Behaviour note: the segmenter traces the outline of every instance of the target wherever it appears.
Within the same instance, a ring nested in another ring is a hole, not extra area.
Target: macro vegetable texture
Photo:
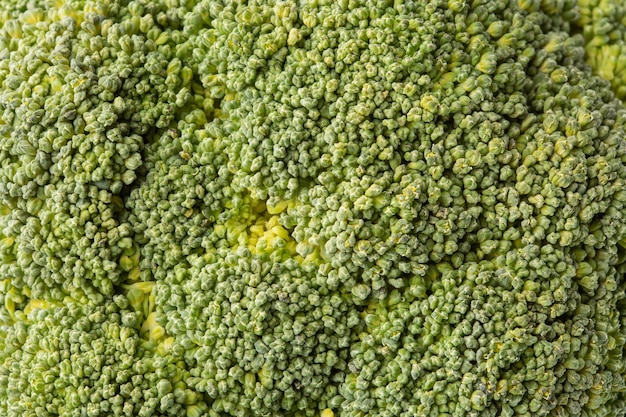
[[[585,46],[587,57],[587,62],[592,66],[594,73],[611,82],[612,87],[617,97],[623,100],[626,99],[626,8],[625,1],[595,0],[579,0],[580,14],[578,25],[584,35],[586,41]]]
[[[68,0],[7,0],[0,4],[0,413],[8,417],[187,416],[191,417],[248,416],[340,417],[391,416],[626,416],[626,366],[626,131],[623,1],[585,0],[247,0]]]

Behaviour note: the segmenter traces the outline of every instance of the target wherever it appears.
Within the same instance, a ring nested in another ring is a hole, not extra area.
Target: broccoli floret
[[[5,8],[0,33],[0,82],[3,86],[0,95],[2,139],[0,143],[0,196],[4,212],[0,219],[2,234],[2,276],[12,276],[11,285],[15,291],[37,299],[45,295],[59,300],[68,294],[76,298],[99,298],[113,294],[115,286],[121,283],[132,266],[122,260],[133,256],[135,250],[131,225],[123,220],[124,196],[140,174],[144,144],[154,133],[168,127],[190,98],[191,71],[176,56],[185,48],[178,45],[185,36],[170,23],[163,4],[72,2],[41,2],[33,3],[23,12],[20,4]]]
[[[261,0],[252,2],[209,0],[114,1],[107,6],[89,1],[59,2],[10,2],[0,14],[0,259],[0,412],[8,415],[117,416],[293,416],[625,416],[626,273],[626,121],[618,59],[604,63],[620,44],[621,6],[572,0],[534,1]]]
[[[616,1],[606,0],[579,0],[580,14],[579,18],[576,22],[576,27],[583,33],[585,40],[586,61],[591,65],[593,72],[611,83],[611,86],[617,97],[623,100],[626,98],[626,4],[623,0]]]
[[[140,337],[140,313],[132,310],[126,297],[119,294],[101,305],[89,304],[84,305],[68,298],[59,303],[51,303],[41,300],[31,300],[24,310],[17,313],[15,322],[9,326],[1,326],[0,407],[6,415],[39,416],[177,416],[193,405],[200,408],[196,394],[186,388],[185,381],[189,374],[178,364],[180,360],[167,342],[162,342],[157,349],[145,349],[152,341]]]

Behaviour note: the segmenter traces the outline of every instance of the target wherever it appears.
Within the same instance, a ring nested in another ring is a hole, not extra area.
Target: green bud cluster
[[[349,417],[480,416],[625,416],[626,374],[626,121],[619,58],[624,14],[619,2],[508,0],[490,1],[296,0],[119,0],[107,5],[90,1],[16,1],[0,6],[0,214],[0,415],[31,416]]]
[[[120,258],[134,254],[132,226],[122,219],[124,196],[140,174],[145,143],[154,133],[169,126],[178,110],[190,99],[191,70],[184,67],[177,55],[186,54],[177,44],[185,36],[173,26],[163,4],[110,4],[78,1],[56,5],[47,11],[46,1],[22,13],[7,13],[3,16],[0,42],[3,58],[0,67],[0,130],[0,200],[7,214],[0,216],[0,227],[6,243],[0,251],[2,276],[11,276],[14,289],[37,299],[46,294],[60,300],[66,293],[77,299],[97,299],[114,294],[114,286],[124,281],[126,267],[120,267]]]
[[[580,12],[579,18],[575,23],[585,38],[586,61],[592,68],[594,73],[611,83],[611,87],[617,97],[623,100],[626,98],[626,5],[623,1],[597,0],[578,0]]]

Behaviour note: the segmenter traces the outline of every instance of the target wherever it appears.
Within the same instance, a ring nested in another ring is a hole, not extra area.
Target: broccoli
[[[593,0],[579,0],[580,15],[575,28],[582,32],[585,38],[585,48],[587,55],[587,61],[593,69],[594,73],[611,82],[611,86],[617,97],[623,100],[626,98],[626,43],[626,5],[623,1]]]
[[[106,4],[91,0],[10,0],[0,10],[0,415],[15,416],[363,417],[368,416],[626,416],[626,112],[619,51],[623,43],[623,6],[618,2],[509,0],[308,0],[116,0]]]
[[[16,321],[11,330],[2,332],[4,352],[3,381],[0,399],[5,415],[40,416],[56,415],[71,416],[132,415],[142,416],[173,415],[196,402],[196,396],[185,388],[186,370],[178,365],[174,354],[170,354],[165,343],[159,356],[157,349],[144,348],[140,333],[140,314],[128,309],[129,303],[124,295],[117,295],[100,305],[80,303],[69,298],[57,304],[34,300],[23,311],[16,312]],[[165,409],[173,410],[170,414],[165,414]]]
[[[60,300],[66,293],[77,299],[101,301],[115,292],[114,287],[122,283],[131,265],[123,260],[134,255],[133,227],[123,219],[125,188],[134,182],[142,164],[144,141],[155,130],[166,127],[175,120],[176,109],[186,104],[191,73],[176,58],[178,37],[174,29],[161,29],[154,20],[160,14],[157,6],[133,4],[128,5],[85,2],[50,4],[43,2],[39,7],[21,11],[26,5],[17,4],[3,12],[1,41],[2,125],[0,184],[1,205],[7,213],[0,222],[3,230],[2,277],[11,277],[12,297],[19,299],[23,293],[32,298],[49,297]]]

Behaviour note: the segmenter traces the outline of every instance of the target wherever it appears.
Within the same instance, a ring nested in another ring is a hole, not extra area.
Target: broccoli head
[[[626,416],[626,280],[626,112],[619,54],[623,22],[620,2],[475,0],[396,1],[388,0],[177,0],[56,3],[42,0],[8,3],[0,16],[0,161],[0,344],[0,412],[8,415],[113,416],[339,416]]]

